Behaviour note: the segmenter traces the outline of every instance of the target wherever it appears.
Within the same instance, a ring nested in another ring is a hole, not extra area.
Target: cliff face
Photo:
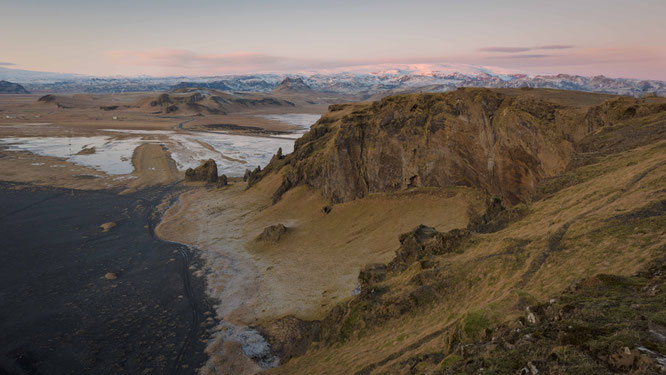
[[[529,200],[539,179],[562,173],[574,154],[576,143],[589,133],[618,121],[666,109],[664,102],[622,98],[590,97],[591,105],[574,105],[546,90],[510,90],[460,89],[450,93],[402,95],[386,98],[370,104],[350,105],[336,105],[297,142],[293,153],[282,159],[275,159],[261,174],[280,170],[284,173],[283,184],[275,194],[275,200],[294,185],[305,184],[321,189],[324,196],[335,203],[364,197],[369,193],[423,186],[441,187],[459,185],[478,187],[511,203]]]

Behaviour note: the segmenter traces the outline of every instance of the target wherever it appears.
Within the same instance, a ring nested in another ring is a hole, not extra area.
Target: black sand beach
[[[154,237],[152,229],[155,225],[154,208],[171,188],[151,188],[132,195],[120,195],[106,191],[79,191],[21,186],[0,182],[0,374],[192,374],[205,362],[204,347],[207,328],[214,325],[212,310],[204,295],[203,279],[191,275],[187,267],[201,267],[192,251],[183,246],[162,241]],[[100,224],[113,221],[118,225],[107,232],[100,230]],[[109,280],[104,275],[110,272],[117,274],[117,278]]]

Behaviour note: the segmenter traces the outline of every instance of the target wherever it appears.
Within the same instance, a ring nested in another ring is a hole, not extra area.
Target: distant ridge
[[[73,92],[102,93],[149,91],[167,91],[174,88],[197,87],[230,92],[246,92],[258,93],[307,92],[311,91],[359,95],[364,99],[376,99],[380,97],[399,93],[438,92],[452,91],[460,87],[515,88],[523,87],[560,89],[623,95],[638,97],[648,94],[666,96],[666,81],[607,77],[602,75],[592,77],[567,74],[541,75],[528,75],[496,68],[461,64],[380,64],[324,70],[316,70],[291,74],[255,74],[190,77],[181,76],[173,77],[99,77],[27,71],[0,67],[0,79],[19,83],[32,92],[51,93]]]
[[[2,80],[1,82],[0,80],[0,94],[29,94],[31,93],[22,86],[20,84],[14,83],[7,81]]]
[[[309,92],[313,89],[304,82],[303,78],[297,77],[286,77],[276,88],[271,91],[273,93],[300,93]]]

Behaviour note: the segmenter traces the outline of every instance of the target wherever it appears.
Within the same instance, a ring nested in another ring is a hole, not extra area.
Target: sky
[[[383,1],[215,0],[0,0],[2,19],[0,26],[0,66],[7,68],[112,76],[116,75],[189,76],[256,73],[293,73],[322,69],[343,70],[347,67],[385,63],[452,63],[499,67],[511,71],[532,74],[553,74],[558,73],[666,80],[666,0],[493,0],[438,1],[422,0]]]

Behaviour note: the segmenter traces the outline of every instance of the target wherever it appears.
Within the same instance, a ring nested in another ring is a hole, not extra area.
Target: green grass
[[[490,325],[490,320],[485,312],[480,310],[472,311],[468,313],[464,320],[463,329],[467,337],[475,339],[482,335]]]

